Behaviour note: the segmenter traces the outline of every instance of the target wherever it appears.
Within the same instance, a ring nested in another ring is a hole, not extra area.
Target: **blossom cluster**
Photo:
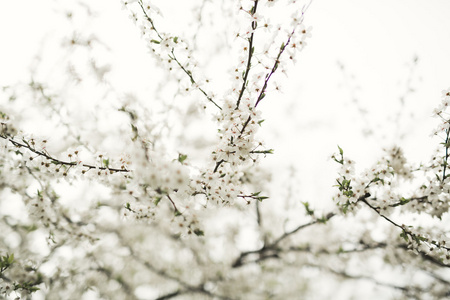
[[[17,149],[16,153],[22,155],[25,163],[28,168],[38,171],[46,171],[55,174],[59,174],[64,177],[70,176],[75,177],[81,175],[89,175],[101,177],[119,173],[127,173],[129,170],[129,162],[122,158],[120,160],[120,166],[117,168],[113,168],[109,159],[102,153],[98,153],[94,154],[95,162],[91,164],[83,161],[80,157],[80,150],[67,150],[63,158],[58,158],[54,156],[47,151],[48,139],[41,139],[24,134],[18,134],[14,136],[6,133],[0,136],[6,144],[9,144]]]
[[[235,102],[230,100],[226,101],[222,110],[217,118],[218,124],[222,127],[219,129],[220,139],[219,145],[213,152],[212,160],[217,163],[221,161],[228,163],[232,166],[245,165],[253,160],[250,155],[255,152],[260,144],[255,137],[259,127],[262,122],[260,111],[253,107],[249,99],[244,99],[241,106],[237,109]]]
[[[301,51],[306,44],[306,39],[311,36],[310,29],[303,26],[303,15],[306,9],[292,8],[293,13],[287,30],[281,36],[282,26],[277,24],[276,30],[271,31],[272,24],[269,19],[258,11],[258,1],[238,1],[234,8],[242,19],[238,23],[243,24],[235,34],[238,41],[238,48],[234,49],[238,54],[238,64],[233,69],[230,87],[221,98],[205,90],[208,80],[199,71],[198,65],[188,44],[182,37],[166,33],[154,23],[161,14],[160,10],[150,1],[123,1],[124,7],[129,11],[131,20],[138,22],[141,33],[152,53],[165,68],[171,71],[181,84],[183,95],[198,89],[218,110],[214,118],[217,122],[219,135],[217,144],[212,151],[212,165],[208,168],[200,168],[197,175],[190,179],[173,176],[165,176],[153,162],[146,166],[146,173],[139,172],[138,178],[152,177],[167,181],[176,178],[184,184],[191,184],[191,195],[205,195],[209,203],[232,204],[239,197],[251,199],[261,199],[261,196],[253,196],[260,191],[246,193],[242,183],[242,177],[245,169],[257,162],[258,156],[272,153],[273,149],[264,149],[256,134],[263,121],[260,112],[256,107],[265,96],[272,76],[276,71],[285,72],[285,62],[293,59],[297,51]],[[163,191],[179,198],[182,193],[178,191],[179,187],[169,187],[166,183],[148,179],[138,185],[149,185],[159,194]],[[264,1],[269,8],[275,3]],[[168,172],[171,168],[166,165],[162,168]],[[256,34],[261,35],[257,43]],[[181,203],[190,202],[182,198]],[[150,215],[144,211],[143,216]],[[158,158],[154,161],[165,161]],[[161,196],[153,195],[157,199]]]
[[[201,72],[188,41],[182,37],[162,31],[155,22],[162,14],[154,4],[147,1],[138,0],[123,2],[132,20],[139,23],[139,29],[151,52],[157,60],[179,83],[181,95],[188,95],[197,90],[211,105],[218,132],[215,145],[210,148],[206,163],[199,166],[190,165],[186,155],[179,154],[178,158],[166,152],[164,146],[155,148],[156,137],[152,132],[152,125],[142,121],[135,104],[136,99],[127,99],[119,110],[129,115],[132,129],[132,145],[129,152],[117,159],[103,152],[97,152],[81,142],[63,153],[51,153],[49,145],[53,140],[25,134],[14,129],[6,117],[2,118],[2,141],[6,148],[15,149],[18,155],[16,159],[23,171],[28,170],[35,179],[44,181],[63,178],[71,184],[77,184],[80,179],[94,180],[104,185],[106,192],[116,196],[107,204],[119,208],[125,218],[131,216],[137,220],[151,220],[166,218],[191,233],[203,232],[198,223],[198,209],[207,206],[226,206],[241,203],[249,204],[253,201],[261,201],[267,197],[261,194],[261,187],[254,191],[254,169],[260,157],[273,153],[273,149],[266,149],[256,134],[263,121],[258,105],[266,96],[275,73],[286,71],[286,62],[293,60],[297,52],[303,49],[312,29],[303,26],[303,16],[305,9],[300,9],[293,0],[290,4],[294,12],[286,26],[272,25],[268,16],[275,1],[238,1],[235,11],[239,17],[239,27],[235,33],[236,41],[237,65],[232,67],[232,77],[224,94],[220,97],[209,90],[209,81]],[[49,187],[39,186],[36,193],[26,194],[26,204],[33,220],[38,220],[49,232],[83,234],[83,230],[73,229],[70,222],[62,220],[58,214],[65,208],[45,192]],[[52,102],[43,85],[32,83],[30,87],[44,98],[45,103]],[[92,203],[89,212],[84,218],[90,218],[96,208]],[[258,2],[264,2],[268,8],[264,11],[260,4],[258,12]],[[104,85],[109,80],[101,75]],[[86,234],[86,240],[96,239]],[[280,85],[274,84],[277,90]]]
[[[21,133],[26,124],[9,117],[10,107],[18,107],[11,115],[27,120],[22,108],[32,105],[24,99],[21,103],[10,101],[0,110],[0,229],[4,238],[0,239],[0,298],[30,298],[29,294],[41,288],[36,298],[63,299],[119,298],[248,299],[286,299],[323,297],[323,274],[329,283],[346,284],[339,279],[368,281],[416,299],[448,296],[449,277],[440,270],[450,266],[449,237],[444,224],[433,226],[448,215],[450,192],[447,159],[449,132],[447,107],[450,102],[450,90],[443,91],[444,102],[435,112],[442,120],[439,135],[443,135],[443,146],[429,163],[414,167],[408,163],[401,147],[391,147],[371,166],[361,173],[352,159],[347,158],[341,148],[332,158],[339,164],[335,200],[342,213],[320,212],[295,189],[275,182],[284,180],[298,186],[294,170],[274,179],[277,201],[263,202],[272,183],[269,172],[257,163],[271,152],[258,134],[263,128],[263,104],[281,87],[275,80],[280,73],[287,73],[289,64],[305,46],[312,31],[303,24],[303,15],[307,7],[299,8],[299,0],[244,0],[222,1],[220,8],[212,1],[201,1],[201,10],[210,8],[221,17],[231,4],[233,21],[226,24],[232,35],[231,46],[208,40],[212,47],[236,56],[226,61],[230,80],[223,79],[219,84],[225,91],[219,91],[201,71],[207,70],[193,56],[205,58],[191,39],[163,31],[157,22],[162,14],[152,1],[124,0],[124,5],[138,26],[149,49],[160,65],[167,69],[174,80],[176,97],[183,96],[183,102],[176,102],[162,93],[147,98],[138,92],[124,96],[110,80],[115,68],[95,60],[89,62],[97,78],[96,85],[88,88],[89,99],[97,98],[98,82],[113,102],[111,110],[103,109],[106,102],[73,110],[65,100],[73,100],[71,91],[46,93],[46,85],[31,84],[38,107],[48,109],[42,119],[55,116],[54,123],[63,128],[62,139],[57,138],[57,127],[48,138]],[[85,40],[74,35],[67,40],[76,48],[94,49],[103,42],[95,36]],[[381,277],[391,270],[414,276],[414,282],[389,281]],[[280,23],[270,21],[276,14],[275,5],[286,5],[289,11]],[[90,78],[78,75],[67,89],[76,89]],[[195,142],[186,127],[200,124],[196,134],[206,137]],[[195,101],[192,106],[207,117],[205,124],[198,114],[190,114],[189,100]],[[84,127],[104,126],[108,127],[100,134]],[[67,117],[71,110],[87,118]],[[173,87],[165,77],[160,86]],[[60,103],[54,105],[54,97],[60,97]],[[90,16],[89,5],[82,6]],[[209,24],[200,20],[199,28]],[[355,266],[360,263],[365,267],[358,270]]]
[[[401,149],[396,147],[387,150],[387,154],[371,168],[360,174],[355,174],[354,162],[344,157],[343,150],[339,147],[339,152],[331,157],[340,165],[339,176],[336,180],[338,191],[334,199],[344,213],[351,211],[356,212],[359,207],[367,207],[396,227],[401,230],[400,236],[407,243],[408,247],[419,253],[438,259],[441,263],[448,265],[450,261],[450,239],[445,232],[440,231],[430,225],[426,230],[420,226],[405,225],[395,221],[393,216],[423,215],[422,218],[430,216],[441,220],[445,213],[449,213],[450,205],[450,177],[448,173],[448,155],[450,129],[448,115],[448,104],[450,100],[450,89],[442,91],[442,102],[435,111],[435,115],[442,119],[438,130],[433,135],[442,134],[442,146],[427,164],[421,164],[417,169],[408,164]],[[417,183],[418,187],[410,188]]]
[[[148,1],[137,0],[139,1],[127,1],[123,2],[123,6],[129,11],[130,17],[134,22],[139,22],[139,27],[142,37],[147,43],[149,49],[156,59],[156,62],[164,68],[171,71],[173,76],[183,84],[179,91],[183,94],[186,95],[193,91],[200,91],[208,101],[218,108],[220,108],[214,93],[206,88],[207,84],[209,80],[199,71],[198,64],[187,41],[182,38],[158,29],[154,22],[154,17],[161,14],[160,10],[153,4]]]
[[[354,208],[358,201],[364,200],[375,193],[374,189],[383,190],[383,187],[392,185],[394,170],[388,161],[383,159],[378,162],[371,168],[367,169],[357,176],[355,173],[355,163],[353,160],[345,158],[343,154],[343,150],[339,147],[339,154],[335,154],[331,157],[340,165],[338,172],[340,176],[336,179],[337,185],[339,191],[333,199],[342,207],[345,213],[350,208]],[[384,209],[388,207],[391,201],[394,201],[395,197],[392,193],[387,198],[380,201],[379,205]],[[401,163],[401,161],[394,161],[394,163]],[[392,189],[388,189],[389,193],[391,193]]]
[[[4,253],[0,253],[0,296],[5,299],[12,294],[26,297],[40,288],[37,287],[42,281],[43,277],[42,273],[36,272],[36,264],[30,260],[24,261],[17,260],[14,256],[14,254],[1,255]],[[20,297],[15,298],[20,300]]]

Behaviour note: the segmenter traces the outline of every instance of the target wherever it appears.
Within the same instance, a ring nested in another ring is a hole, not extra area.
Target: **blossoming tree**
[[[450,193],[448,163],[450,90],[445,90],[435,114],[442,122],[435,134],[443,140],[429,162],[409,165],[399,147],[391,148],[367,170],[355,172],[355,163],[340,146],[332,157],[338,167],[335,184],[335,209],[325,212],[316,210],[311,202],[302,202],[296,224],[283,228],[284,216],[266,205],[278,197],[270,194],[271,173],[258,164],[269,155],[274,155],[273,145],[266,146],[257,131],[265,130],[264,113],[259,104],[265,101],[276,101],[283,76],[311,36],[311,28],[303,23],[310,3],[301,1],[246,0],[217,2],[201,1],[187,16],[194,16],[193,20],[178,19],[172,32],[167,28],[172,10],[158,9],[158,1],[134,0],[121,3],[156,65],[148,78],[138,73],[127,74],[133,81],[154,86],[153,90],[131,91],[116,85],[113,77],[115,62],[107,44],[89,31],[88,22],[96,16],[87,4],[75,4],[64,11],[66,24],[73,31],[64,31],[56,49],[62,50],[60,59],[50,60],[56,66],[50,70],[38,63],[32,68],[31,81],[3,87],[1,102],[0,205],[0,295],[9,299],[244,299],[329,299],[338,288],[346,287],[357,296],[381,295],[418,299],[440,299],[450,296],[450,245],[448,227],[444,221],[448,214]]]

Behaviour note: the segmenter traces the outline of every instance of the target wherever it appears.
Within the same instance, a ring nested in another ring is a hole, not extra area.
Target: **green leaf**
[[[199,229],[196,229],[193,231],[195,235],[200,236],[204,236],[204,232],[203,231]]]
[[[323,217],[317,219],[318,222],[322,224],[326,224],[326,223],[328,220],[329,219],[325,216],[321,216]]]
[[[302,202],[303,205],[306,211],[306,214],[310,216],[314,215],[314,210],[311,209],[308,202]]]
[[[274,153],[274,149],[269,149],[265,150],[255,150],[250,152],[250,153],[259,154],[272,154]]]
[[[349,198],[353,196],[354,194],[352,190],[345,190],[347,191],[343,191],[343,194],[348,197],[349,197]]]
[[[38,229],[37,225],[29,225],[27,226],[21,226],[21,228],[22,228],[28,232],[30,232],[34,231]]]
[[[337,163],[342,164],[343,164],[343,160],[337,160],[334,156],[333,158]]]
[[[9,259],[7,259],[7,263],[11,265],[13,263],[14,259],[14,254],[12,254],[6,257]]]
[[[0,259],[0,273],[4,271],[12,265],[14,261],[14,254],[9,255],[9,254],[4,255],[6,256],[1,256]]]
[[[178,41],[178,37],[174,37],[173,39],[174,43],[177,43]]]
[[[345,176],[344,179],[342,182],[341,186],[343,190],[351,190],[352,188],[350,184],[351,184],[351,180],[349,180],[345,179]]]
[[[182,163],[187,159],[187,155],[182,154],[180,153],[178,157],[178,161],[181,163]]]
[[[150,41],[151,43],[160,44],[160,41],[159,41],[153,39]]]
[[[346,214],[350,206],[350,202],[348,200],[346,203],[342,205],[342,211],[345,215]]]
[[[407,242],[409,242],[409,240],[407,235],[405,231],[404,231],[400,234],[400,238],[401,237]]]
[[[428,241],[428,239],[422,236],[419,236],[414,234],[413,236],[412,234],[412,237],[416,243],[420,245],[423,241],[424,242]]]
[[[338,147],[340,155],[342,156],[343,154],[343,149],[338,146],[340,145],[336,146]]]
[[[412,199],[407,199],[403,197],[400,199],[400,204],[403,205],[410,202],[411,200]]]
[[[110,166],[109,165],[109,158],[107,159],[103,159],[103,165],[106,167]]]
[[[156,197],[154,201],[155,206],[157,206],[161,200],[163,198],[161,197]]]

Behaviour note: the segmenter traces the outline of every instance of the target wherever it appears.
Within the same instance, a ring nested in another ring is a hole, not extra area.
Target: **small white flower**
[[[303,41],[307,39],[308,38],[312,37],[311,30],[312,32],[312,28],[311,26],[307,28],[306,28],[304,24],[301,24],[299,29],[298,30],[298,31],[301,35],[301,40]]]

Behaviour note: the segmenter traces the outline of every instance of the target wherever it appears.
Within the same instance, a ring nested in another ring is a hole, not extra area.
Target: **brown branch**
[[[221,164],[225,162],[225,160],[221,159],[223,160],[221,160],[218,162],[217,162],[215,167],[213,171],[213,173],[217,172],[217,171]]]
[[[212,102],[215,106],[221,110],[223,109],[200,87],[199,87],[194,78],[191,71],[187,70],[179,61],[175,55],[175,54],[172,48],[171,52],[172,56],[169,55],[169,57],[175,61],[181,69],[182,70],[188,75],[192,84],[197,84],[197,89],[206,97],[208,101]]]
[[[282,251],[278,246],[281,241],[303,229],[318,223],[324,223],[324,221],[328,221],[336,215],[333,213],[329,213],[321,220],[315,220],[305,224],[300,225],[294,229],[288,232],[286,232],[269,244],[265,244],[261,249],[243,252],[242,252],[238,258],[234,262],[232,265],[233,268],[239,267],[245,264],[244,259],[248,256],[253,254],[257,254],[259,256],[257,260],[251,262],[255,262],[270,258],[279,258],[278,254]]]
[[[280,59],[287,46],[290,44],[291,39],[295,32],[295,28],[294,28],[291,33],[288,37],[287,41],[282,45],[272,68],[270,72],[266,75],[263,87],[261,90],[259,95],[255,104],[255,108],[259,103],[265,96],[265,92],[269,81],[271,77],[275,72],[277,69],[280,62]],[[311,0],[309,4],[303,7],[301,17],[301,23],[303,22],[303,18],[306,11],[308,9],[312,2],[312,0]]]
[[[192,293],[202,294],[215,299],[231,300],[233,299],[226,296],[216,294],[205,289],[204,284],[202,283],[196,286],[191,285],[187,283],[176,277],[169,274],[165,271],[157,268],[152,265],[148,262],[136,254],[132,248],[128,245],[124,243],[123,245],[129,249],[131,257],[133,257],[135,261],[139,262],[149,270],[154,273],[164,278],[175,282],[182,286],[186,291],[185,293],[189,292]],[[122,240],[122,236],[116,231],[117,236]],[[171,297],[176,296],[175,294]],[[170,298],[165,298],[168,299]]]
[[[449,144],[449,140],[450,130],[448,129],[446,129],[446,136],[444,145],[445,149],[445,153],[443,171],[442,181],[443,183],[446,178],[446,169],[447,169],[449,153],[448,154]]]
[[[333,213],[329,213],[325,216],[324,220],[317,220],[317,219],[308,223],[300,225],[294,229],[288,232],[286,232],[272,243],[272,245],[275,245],[279,243],[286,238],[290,236],[303,229],[318,223],[322,223],[325,221],[327,221],[334,217],[336,215]]]
[[[400,228],[405,235],[410,237],[413,240],[410,242],[414,241],[419,244],[418,240],[422,242],[425,242],[440,248],[450,251],[449,247],[444,246],[432,241],[430,242],[427,240],[421,240],[421,236],[414,233],[406,229],[408,227],[404,225],[400,225],[388,217],[384,215],[380,212],[380,208],[376,207],[372,205],[367,201],[367,197],[359,201],[362,202],[372,209],[374,211],[381,217],[396,227]]]
[[[155,299],[156,300],[163,300],[170,299],[174,297],[176,297],[183,294],[185,292],[183,292],[179,290],[176,291],[171,293],[166,294]]]
[[[247,64],[243,80],[243,82],[238,99],[236,105],[236,109],[239,109],[239,107],[245,88],[246,88],[248,76],[251,68],[251,62],[252,56],[254,52],[253,45],[254,33],[257,27],[257,23],[254,19],[251,24],[252,32],[249,39],[248,38],[249,46],[249,50],[248,48],[249,53],[248,55]],[[254,0],[254,6],[251,8],[250,13],[252,17],[256,12],[258,3],[258,0]]]
[[[263,88],[262,88],[255,104],[256,108],[260,101],[264,98],[266,89],[267,89],[268,83],[271,77],[275,72],[277,69],[280,62],[281,55],[282,55],[286,48],[289,44],[292,37],[295,31],[295,29],[293,29],[293,30],[289,36],[287,42],[282,45],[273,66],[272,67],[271,71],[267,74],[266,74],[264,83]]]
[[[168,195],[166,195],[168,199],[169,199],[173,206],[175,211],[175,215],[179,215],[183,214],[179,211],[174,202],[171,198],[170,195],[166,194]]]
[[[273,65],[270,72],[266,74],[264,83],[263,88],[262,88],[255,104],[254,107],[258,107],[257,106],[261,100],[265,97],[265,92],[267,88],[269,80],[276,71],[280,62],[280,59],[286,48],[290,43],[292,37],[295,32],[295,28],[294,28],[291,33],[288,37],[287,41],[282,45]],[[250,115],[247,120],[244,124],[243,127],[240,132],[240,136],[239,137],[242,135],[251,119]],[[305,14],[303,10],[302,15]]]
[[[164,39],[156,28],[153,21],[147,13],[144,7],[142,0],[139,0],[138,3],[144,15],[147,20],[151,25],[151,30],[153,30],[157,35],[161,42]],[[169,58],[173,59],[185,74],[187,74],[192,84],[196,84],[196,82],[193,76],[191,71],[187,70],[180,62],[175,55],[174,51],[173,47],[171,51],[172,56],[168,54]],[[208,101],[212,102],[215,106],[221,110],[223,109],[201,88],[197,86],[198,90],[204,94]]]
[[[317,268],[331,273],[342,277],[346,279],[361,280],[367,280],[372,282],[377,285],[391,288],[399,290],[406,294],[406,295],[415,299],[422,299],[417,295],[421,295],[426,291],[418,287],[408,286],[401,286],[389,283],[381,282],[372,277],[364,275],[354,275],[350,274],[343,270],[342,271],[336,270],[330,267],[321,265],[307,263],[308,266]]]
[[[80,165],[83,167],[88,168],[87,172],[88,171],[92,169],[107,170],[111,172],[130,172],[130,170],[124,169],[113,168],[105,167],[99,167],[87,164],[79,164],[76,162],[68,162],[57,159],[42,151],[36,150],[25,141],[22,143],[14,140],[12,137],[8,136],[0,135],[0,137],[8,141],[18,148],[25,148],[32,152],[49,160],[53,163],[59,165],[64,165],[69,167],[70,168],[75,166]]]

